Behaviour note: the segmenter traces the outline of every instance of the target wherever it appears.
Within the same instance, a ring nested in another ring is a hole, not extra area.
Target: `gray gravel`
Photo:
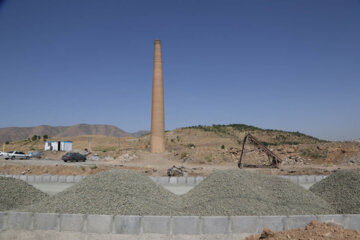
[[[134,171],[124,170],[112,170],[99,173],[88,177],[77,184],[55,195],[44,201],[24,209],[25,211],[44,212],[74,213],[95,214],[124,215],[180,215],[179,211],[176,207],[181,206],[176,195],[166,190],[146,176]]]
[[[311,191],[325,200],[331,204],[336,211],[340,214],[360,214],[360,172],[355,170],[339,170],[321,181],[313,185],[310,189]]]
[[[231,170],[219,171],[210,175],[206,179],[185,195],[177,196],[155,183],[149,178],[137,172],[126,170],[114,170],[104,172],[88,177],[79,183],[56,195],[39,203],[23,209],[24,211],[45,212],[73,213],[96,214],[125,215],[198,215],[202,216],[211,215],[288,215],[315,214],[323,214],[334,213],[331,207],[323,200],[311,192],[306,190],[292,182],[281,178],[253,173],[242,170]]]
[[[44,193],[25,182],[17,179],[4,177],[0,177],[0,211],[5,211],[23,207],[40,201],[48,197],[48,194]]]
[[[244,170],[227,170],[216,172],[210,175],[192,190],[183,196],[183,211],[188,215],[219,215],[223,216],[232,215],[291,215],[314,214],[323,214],[334,213],[334,211],[325,201],[298,185],[288,180],[278,177],[248,172]]]

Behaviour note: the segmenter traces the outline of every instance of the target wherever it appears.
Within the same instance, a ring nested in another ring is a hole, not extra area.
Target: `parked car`
[[[11,151],[7,153],[3,156],[6,160],[10,159],[12,160],[19,159],[29,159],[29,156],[22,152],[15,151]]]
[[[0,151],[0,157],[5,155],[7,153]]]
[[[83,155],[77,152],[70,152],[66,153],[66,154],[62,156],[62,160],[65,162],[69,161],[73,162],[74,161],[78,162],[79,161],[85,162],[86,160],[86,156]]]

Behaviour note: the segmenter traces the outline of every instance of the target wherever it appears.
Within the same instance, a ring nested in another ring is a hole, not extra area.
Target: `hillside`
[[[52,126],[44,125],[33,127],[16,127],[0,128],[0,143],[16,141],[30,138],[35,135],[40,136],[47,135],[50,137],[71,137],[83,135],[99,135],[119,137],[132,136],[132,134],[126,132],[114,126],[110,125],[100,125],[80,124],[70,126],[58,126],[54,127]],[[136,136],[139,136],[139,134],[146,133],[146,131],[142,132],[135,132]]]
[[[239,124],[232,124],[230,125],[196,126],[181,128],[166,132],[166,149],[169,154],[169,159],[184,163],[216,164],[229,163],[236,163],[239,159],[242,147],[242,142],[245,135],[250,133],[270,148],[276,154],[282,158],[286,164],[331,163],[340,163],[344,162],[357,164],[360,163],[359,153],[360,149],[360,143],[356,142],[330,142],[322,140],[297,132],[291,132],[276,130],[269,130],[251,126]],[[149,154],[150,142],[150,134],[139,137],[128,136],[124,137],[118,137],[99,135],[85,135],[70,137],[56,137],[50,138],[56,140],[69,140],[73,141],[73,149],[78,150],[89,149],[93,154],[97,154],[101,158],[112,158],[116,159],[123,154],[128,153],[140,155]],[[44,143],[42,139],[33,141],[26,139],[5,145],[5,151],[15,150],[28,151],[41,151],[44,147]],[[246,163],[253,164],[263,164],[268,162],[266,155],[260,151],[253,144],[247,144],[245,148],[246,152]]]
[[[231,138],[240,144],[243,140],[244,136],[248,133],[250,133],[261,140],[264,145],[269,146],[273,146],[285,144],[295,145],[299,144],[312,143],[326,142],[326,141],[298,132],[292,132],[279,130],[267,129],[263,129],[249,125],[241,124],[230,124],[228,125],[196,126],[187,127],[182,129],[198,129],[207,132],[213,132],[220,136],[225,137]]]
[[[226,162],[235,162],[239,160],[242,147],[243,140],[246,134],[250,133],[284,160],[285,163],[290,164],[327,163],[341,162],[345,161],[360,162],[358,156],[360,149],[360,144],[353,142],[330,142],[312,137],[299,132],[292,132],[268,129],[262,129],[257,127],[241,124],[232,124],[228,125],[195,126],[177,129],[167,133],[167,149],[174,152],[174,155],[179,156],[184,161],[188,161],[199,162],[208,164]],[[264,164],[268,163],[267,156],[255,146],[249,143],[245,145],[246,161],[249,164]]]

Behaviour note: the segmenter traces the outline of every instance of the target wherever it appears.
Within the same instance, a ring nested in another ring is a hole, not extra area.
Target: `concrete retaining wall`
[[[73,176],[55,175],[0,175],[1,176],[6,177],[10,177],[28,182],[35,182],[39,183],[44,182],[51,182],[70,183],[74,183],[79,182],[85,178],[87,177],[85,176]]]
[[[6,177],[11,177],[29,182],[51,182],[70,183],[74,183],[79,182],[87,176],[69,176],[47,175],[0,175]],[[155,182],[161,184],[175,184],[190,185],[194,185],[199,183],[206,178],[205,177],[199,176],[175,177],[157,177],[151,176],[150,178]],[[310,175],[304,175],[300,176],[280,176],[289,180],[299,184],[312,184],[317,182],[327,177],[326,175],[322,176]]]
[[[101,215],[67,214],[45,213],[11,212],[0,212],[0,231],[13,229],[20,230],[48,230],[93,233],[128,234],[145,234],[150,233],[172,235],[227,234],[254,233],[260,233],[266,227],[275,231],[302,228],[315,219],[325,222],[331,221],[341,225],[346,228],[356,230],[360,230],[360,214],[354,215],[329,215],[275,216],[208,216],[204,217],[194,216],[123,216]]]
[[[329,175],[300,175],[296,176],[280,176],[291,181],[295,183],[302,184],[312,184],[320,181],[328,176]]]

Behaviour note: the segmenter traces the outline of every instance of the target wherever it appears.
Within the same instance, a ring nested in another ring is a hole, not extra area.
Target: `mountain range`
[[[87,124],[79,124],[71,126],[55,126],[43,125],[32,127],[12,127],[0,128],[0,143],[3,143],[7,141],[11,142],[14,141],[30,138],[35,135],[40,136],[47,135],[52,138],[57,137],[70,137],[84,135],[102,135],[107,136],[122,137],[131,136],[138,137],[150,133],[147,131],[140,131],[133,133],[129,133],[115,126],[109,125]]]

